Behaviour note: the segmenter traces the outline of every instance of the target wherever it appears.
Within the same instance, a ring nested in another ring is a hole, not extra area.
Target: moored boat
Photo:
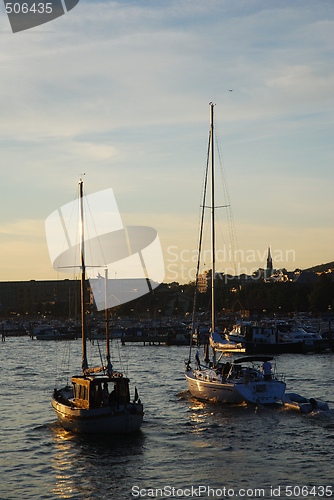
[[[211,332],[209,336],[209,342],[210,346],[216,350],[216,352],[234,353],[239,352],[245,352],[245,347],[241,344],[243,343],[232,341],[222,337],[219,333],[215,332]]]
[[[247,354],[274,354],[293,353],[320,352],[326,350],[329,346],[328,340],[324,339],[316,332],[307,332],[300,327],[293,328],[284,322],[278,322],[274,321],[268,322],[252,322],[249,321],[235,324],[230,332],[226,334],[228,340],[241,343],[245,348]]]

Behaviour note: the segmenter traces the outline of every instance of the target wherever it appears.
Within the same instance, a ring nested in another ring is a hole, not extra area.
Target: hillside
[[[328,270],[329,269],[334,269],[334,261],[324,264],[322,264],[305,269],[302,271],[315,272],[323,272]]]

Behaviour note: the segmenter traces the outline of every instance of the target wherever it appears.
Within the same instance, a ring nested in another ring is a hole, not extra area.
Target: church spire
[[[269,279],[272,274],[273,270],[273,266],[271,254],[270,247],[269,245],[268,250],[268,254],[267,259],[266,270],[265,275],[266,279]]]

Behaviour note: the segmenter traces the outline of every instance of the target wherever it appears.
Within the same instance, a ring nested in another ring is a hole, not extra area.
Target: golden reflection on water
[[[192,399],[189,407],[191,411],[190,418],[191,429],[191,433],[194,437],[194,440],[192,440],[192,446],[203,449],[210,448],[211,444],[207,439],[206,433],[208,429],[208,421],[214,414],[210,407],[207,403]]]
[[[191,433],[199,435],[205,430],[204,422],[205,424],[207,417],[206,406],[204,402],[197,401],[193,401],[190,407],[192,412],[190,416],[191,429]],[[205,446],[204,442],[197,442],[193,443],[201,447]]]
[[[56,481],[56,485],[51,490],[52,493],[58,497],[63,499],[72,498],[75,491],[77,491],[77,487],[75,483],[75,479],[70,472],[74,467],[73,460],[71,442],[74,438],[74,435],[58,426],[55,425],[52,429],[53,433],[53,438],[55,446],[55,455],[51,460],[51,464],[55,471]]]

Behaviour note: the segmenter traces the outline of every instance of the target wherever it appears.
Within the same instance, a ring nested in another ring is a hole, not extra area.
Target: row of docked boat
[[[225,334],[226,338],[230,341],[240,343],[244,346],[247,353],[252,354],[264,354],[296,353],[319,352],[324,351],[331,348],[333,345],[330,331],[327,336],[323,336],[316,331],[307,331],[303,326],[293,322],[282,320],[277,321],[257,322],[242,322],[235,324],[231,331]]]
[[[334,322],[313,321],[313,326],[309,327],[306,323],[289,319],[264,319],[260,321],[239,320],[231,329],[218,325],[213,335],[210,334],[211,325],[202,321],[197,323],[193,339],[194,343],[201,345],[207,343],[217,343],[228,352],[245,352],[249,354],[269,354],[321,352],[334,347]],[[168,345],[190,345],[191,327],[187,324],[181,321],[164,318],[159,322],[134,320],[120,318],[110,322],[110,339],[123,339],[127,342],[141,342],[145,339],[159,337],[161,343]],[[36,322],[2,322],[1,329],[3,337],[20,336],[28,335],[38,340],[65,340],[81,338],[80,322],[70,321],[49,320]],[[93,321],[87,325],[87,339],[92,340],[103,340],[105,336],[105,329],[104,322]]]

